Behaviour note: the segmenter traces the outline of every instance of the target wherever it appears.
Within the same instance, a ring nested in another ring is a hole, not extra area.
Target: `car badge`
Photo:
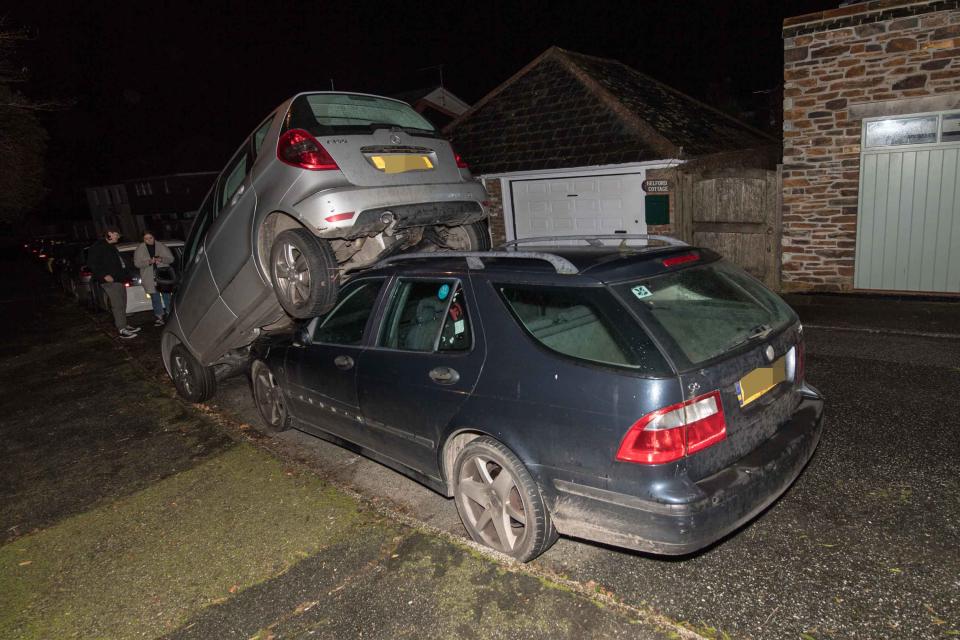
[[[392,134],[390,137],[390,142],[393,144],[399,144],[401,141],[400,136],[396,134]]]
[[[769,362],[773,362],[775,355],[774,349],[770,344],[765,348],[764,354],[768,361]]]

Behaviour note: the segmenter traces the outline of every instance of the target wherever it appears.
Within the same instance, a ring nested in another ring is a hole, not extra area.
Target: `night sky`
[[[240,3],[229,4],[157,2],[22,2],[7,12],[8,24],[35,29],[38,37],[23,48],[17,61],[30,69],[30,82],[21,88],[34,97],[73,100],[74,108],[43,116],[50,135],[48,170],[52,206],[81,207],[80,190],[83,186],[165,173],[220,169],[237,145],[269,110],[297,91],[329,89],[331,77],[337,89],[387,94],[439,84],[438,71],[428,68],[442,63],[446,88],[470,103],[477,100],[552,45],[619,60],[700,99],[715,102],[727,96],[743,101],[754,91],[775,88],[782,75],[781,24],[785,17],[836,7],[840,0],[637,0],[633,2],[472,2],[448,3],[382,2]]]

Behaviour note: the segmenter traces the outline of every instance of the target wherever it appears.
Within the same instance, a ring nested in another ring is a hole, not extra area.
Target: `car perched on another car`
[[[374,95],[332,92],[300,93],[277,107],[244,141],[218,177],[199,210],[185,249],[185,275],[175,298],[173,320],[168,323],[162,339],[162,354],[169,373],[171,351],[179,344],[189,355],[191,368],[228,367],[246,359],[244,350],[264,328],[292,318],[308,318],[329,310],[336,302],[340,283],[353,272],[372,265],[385,256],[412,249],[489,249],[484,187],[472,178],[467,166],[429,122],[404,102]]]
[[[713,543],[756,516],[788,488],[814,454],[823,426],[823,398],[804,378],[803,328],[792,309],[755,279],[710,251],[672,242],[658,247],[649,236],[647,246],[532,247],[517,251],[417,253],[391,257],[347,282],[335,307],[288,332],[262,337],[253,346],[250,372],[256,404],[267,427],[276,431],[293,427],[348,446],[455,499],[463,523],[472,538],[525,562],[543,552],[562,534],[659,554],[688,554]],[[211,385],[211,372],[190,370],[184,345],[175,345],[171,356],[175,382],[186,396]]]

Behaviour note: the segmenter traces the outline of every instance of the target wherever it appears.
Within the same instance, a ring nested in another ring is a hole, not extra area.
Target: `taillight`
[[[726,438],[726,426],[719,390],[689,400],[663,408],[646,415],[631,426],[618,449],[616,460],[644,464],[659,464],[673,461],[711,446]]]
[[[291,129],[284,133],[278,141],[277,153],[278,159],[289,165],[310,170],[339,170],[338,166],[332,157],[314,137],[306,131],[301,129]]]
[[[455,158],[455,162],[457,167],[463,169],[468,169],[469,167],[466,161],[462,157],[459,153],[458,154],[454,148],[453,151]]]
[[[692,252],[690,253],[682,254],[666,258],[662,260],[663,266],[668,267],[687,263],[694,262],[700,259],[700,256],[698,252]]]
[[[81,267],[79,274],[80,276],[84,277],[93,275],[93,273],[90,269],[85,267]]]

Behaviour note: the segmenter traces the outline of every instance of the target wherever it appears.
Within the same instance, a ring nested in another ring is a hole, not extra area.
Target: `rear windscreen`
[[[779,297],[736,266],[720,261],[705,265],[688,268],[616,286],[617,293],[632,306],[659,332],[664,333],[692,366],[703,363],[747,342],[764,337],[794,321],[794,312]]]
[[[342,94],[312,94],[298,97],[291,106],[287,129],[296,128],[307,130],[314,135],[329,135],[335,133],[369,132],[377,128],[389,128],[396,127],[426,133],[434,133],[435,129],[432,124],[405,103],[373,96]]]

